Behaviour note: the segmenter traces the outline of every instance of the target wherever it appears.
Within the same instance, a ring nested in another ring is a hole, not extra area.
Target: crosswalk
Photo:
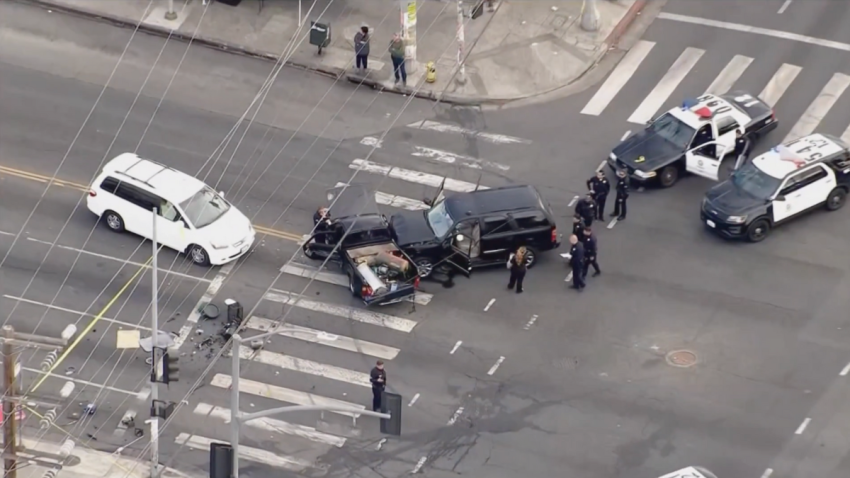
[[[695,97],[705,93],[722,94],[741,88],[742,79],[757,66],[763,68],[758,59],[731,52],[726,57],[726,64],[714,63],[719,57],[699,48],[685,47],[669,65],[661,78],[637,97],[643,100],[627,117],[627,122],[642,125],[686,97]],[[791,121],[792,126],[782,141],[789,141],[814,132],[823,126],[824,120],[831,113],[840,115],[841,108],[833,109],[850,85],[850,76],[838,71],[824,84],[819,85],[820,91],[805,109],[782,109],[782,101],[791,90],[802,91],[807,87],[805,95],[809,95],[811,81],[799,82],[803,67],[785,62],[778,66],[772,76],[758,93],[759,97],[776,110],[780,122]],[[656,61],[662,57],[653,58],[653,54],[664,55],[659,52],[655,42],[641,40],[628,52],[583,108],[581,114],[599,117],[614,104],[634,101],[634,95],[623,95],[623,90],[629,83],[643,77],[654,77],[658,69]],[[691,76],[705,80],[706,87],[700,91],[683,91],[682,84]],[[850,140],[850,125],[847,130],[835,131],[845,140]]]
[[[434,295],[418,291],[411,302],[369,309],[350,299],[348,277],[333,270],[320,270],[305,257],[281,266],[283,280],[265,294],[254,316],[246,318],[244,338],[250,341],[250,336],[274,332],[270,341],[258,350],[244,345],[236,352],[242,364],[240,384],[244,412],[249,403],[254,411],[288,405],[324,405],[344,408],[348,410],[308,416],[269,418],[247,422],[243,427],[243,441],[240,445],[240,460],[273,468],[318,476],[328,473],[328,465],[319,458],[334,449],[344,447],[350,438],[359,436],[360,426],[378,429],[375,420],[358,424],[359,412],[371,405],[369,371],[378,359],[384,361],[390,371],[418,326],[415,308],[433,305]],[[406,190],[413,184],[434,188],[443,184],[447,191],[464,192],[498,186],[480,184],[448,177],[459,168],[473,172],[508,172],[510,166],[448,151],[443,136],[475,139],[496,147],[520,147],[532,143],[522,138],[474,131],[458,126],[431,121],[420,121],[404,128],[422,131],[424,136],[434,135],[432,144],[397,144],[375,137],[362,138],[363,155],[351,159],[346,172],[358,175],[357,183],[369,178],[380,184],[395,182],[395,189]],[[211,443],[228,443],[227,425],[231,418],[229,394],[232,378],[227,372],[211,376],[208,386],[218,392],[205,395],[201,403],[191,403],[192,411],[206,426],[201,430],[182,430],[174,439],[177,446],[208,453]],[[421,201],[379,190],[376,194],[377,203],[391,210],[424,210],[427,206]],[[406,390],[391,378],[390,389],[405,396],[412,406],[418,400],[419,405],[444,391]],[[408,156],[400,161],[404,166],[389,163],[390,154],[367,156],[371,148],[403,148]],[[330,290],[320,295],[299,295],[308,281]],[[284,324],[279,319],[281,310],[289,311]],[[350,180],[350,176],[339,178],[338,187]],[[418,164],[427,171],[413,169]]]

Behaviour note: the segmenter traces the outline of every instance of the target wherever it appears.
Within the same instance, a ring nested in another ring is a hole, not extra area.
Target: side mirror
[[[423,201],[424,204],[430,207],[433,205],[433,202],[431,198],[424,198]]]
[[[785,196],[780,194],[781,195],[777,195],[774,199],[774,201],[778,201],[783,202],[786,200]]]

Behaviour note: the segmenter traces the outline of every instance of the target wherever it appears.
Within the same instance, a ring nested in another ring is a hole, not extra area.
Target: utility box
[[[310,44],[318,47],[319,54],[322,54],[322,49],[329,46],[332,39],[331,26],[329,23],[319,23],[311,21],[311,26],[309,40]]]
[[[229,444],[221,443],[211,443],[210,450],[210,478],[231,478],[233,475],[233,449]]]

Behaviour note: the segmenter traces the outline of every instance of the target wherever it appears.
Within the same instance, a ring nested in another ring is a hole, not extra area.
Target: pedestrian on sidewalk
[[[369,27],[365,23],[355,35],[354,40],[354,44],[356,60],[356,69],[360,70],[362,68],[364,73],[368,68],[368,57],[370,53],[370,42]]]
[[[373,411],[380,411],[381,408],[382,394],[385,389],[387,380],[387,375],[384,369],[384,361],[378,360],[375,367],[370,371],[370,380],[372,388],[373,398],[372,407]]]
[[[520,247],[515,253],[510,256],[507,266],[510,271],[510,276],[508,288],[512,290],[516,287],[516,293],[519,294],[523,292],[523,285],[524,277],[527,271],[526,256],[527,251],[525,247]]]
[[[407,76],[405,64],[405,45],[404,41],[398,33],[394,34],[389,47],[389,51],[393,65],[395,81],[396,86],[400,80],[405,87],[407,84]]]

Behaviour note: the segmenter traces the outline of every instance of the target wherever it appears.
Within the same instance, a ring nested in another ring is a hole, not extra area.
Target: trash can
[[[311,21],[311,26],[309,40],[311,45],[314,45],[318,47],[318,54],[322,55],[322,49],[330,45],[331,39],[331,28],[330,24],[319,23]]]

